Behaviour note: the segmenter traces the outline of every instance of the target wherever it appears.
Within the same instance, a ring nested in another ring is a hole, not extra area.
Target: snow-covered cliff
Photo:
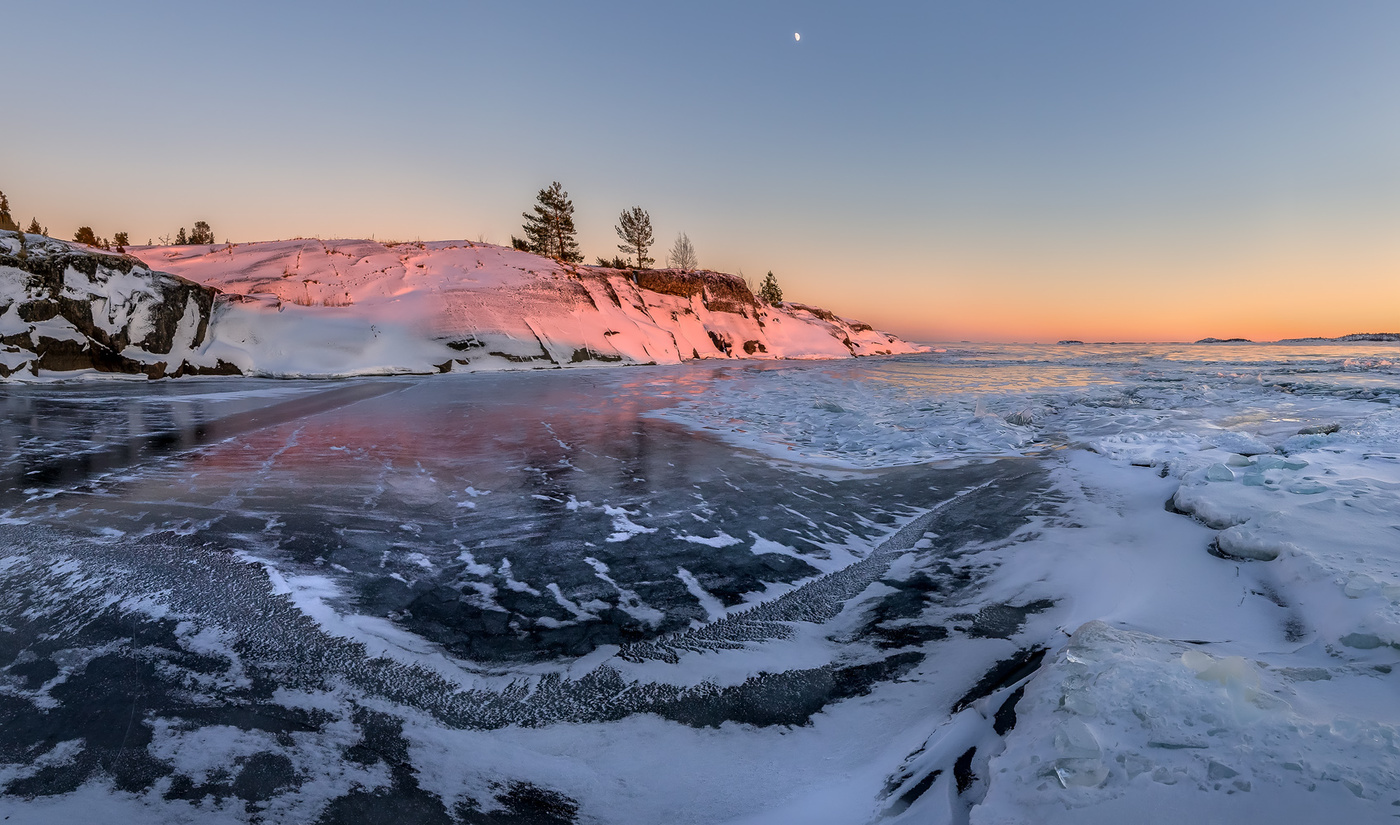
[[[759,304],[741,279],[717,273],[664,270],[625,271],[570,265],[500,246],[462,241],[386,244],[369,241],[306,239],[233,245],[136,248],[131,252],[151,266],[248,299],[216,313],[214,353],[252,374],[315,375],[403,371],[514,369],[604,363],[671,363],[700,358],[834,358],[919,351],[919,347],[824,311],[791,303],[777,309]]]
[[[29,236],[21,259],[17,234],[0,237],[0,305],[6,374],[89,369],[108,372],[144,372],[152,377],[215,371],[269,376],[310,377],[561,367],[594,364],[665,364],[704,358],[836,358],[921,351],[920,347],[817,308],[791,303],[773,307],[758,303],[742,279],[720,273],[667,270],[631,271],[569,265],[499,246],[461,241],[391,244],[357,240],[298,240],[230,245],[131,248],[129,256],[117,256],[39,236]],[[50,299],[61,292],[69,325],[60,334],[34,323],[62,324],[23,303]],[[60,350],[92,354],[66,360],[56,357]]]

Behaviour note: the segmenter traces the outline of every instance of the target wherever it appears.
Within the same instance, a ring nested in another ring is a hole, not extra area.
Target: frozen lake
[[[1364,820],[1400,811],[1399,675],[1400,646],[1400,345],[946,346],[941,353],[851,362],[742,363],[316,382],[233,379],[5,385],[0,430],[0,812],[15,821],[386,822],[1111,822],[1173,813],[1272,822],[1340,812]]]

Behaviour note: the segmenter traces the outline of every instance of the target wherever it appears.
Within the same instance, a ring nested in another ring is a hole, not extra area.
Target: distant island
[[[1321,337],[1313,337],[1282,339],[1276,343],[1306,343],[1329,342],[1347,343],[1352,342],[1395,342],[1400,341],[1400,333],[1393,332],[1385,333],[1356,333],[1333,338]]]
[[[1316,343],[1388,342],[1400,342],[1400,333],[1394,332],[1385,333],[1357,333],[1336,337],[1310,337],[1281,339],[1272,343],[1283,344]],[[1200,344],[1256,343],[1250,339],[1242,338],[1230,338],[1224,339],[1212,337],[1206,337],[1193,342]]]

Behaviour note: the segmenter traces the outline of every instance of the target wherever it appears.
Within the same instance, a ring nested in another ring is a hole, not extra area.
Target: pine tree
[[[0,192],[0,230],[15,231],[19,231],[19,226],[13,219],[10,212],[10,205],[7,196],[2,192]]]
[[[186,245],[189,243],[185,228],[181,227],[178,232],[175,241],[175,245]]]
[[[642,269],[654,263],[654,259],[648,256],[647,252],[653,241],[653,233],[649,215],[639,205],[621,213],[619,223],[615,228],[615,232],[626,243],[617,245],[619,250],[629,255],[635,255],[637,268]]]
[[[539,191],[533,214],[528,212],[522,214],[526,221],[523,227],[529,247],[529,251],[570,263],[580,263],[583,258],[576,239],[576,232],[573,221],[573,205],[559,182],[555,181],[550,187]]]
[[[99,246],[100,242],[93,229],[89,226],[82,226],[75,232],[74,239],[75,242],[92,246]]]
[[[694,246],[685,233],[680,233],[668,256],[668,267],[688,271],[698,269],[698,261]]]
[[[40,225],[36,218],[32,217],[31,222],[24,232],[32,234],[47,234],[45,230]]]
[[[771,305],[776,306],[780,305],[783,300],[783,294],[772,272],[769,271],[759,290],[759,298],[764,302]]]
[[[125,232],[115,232],[111,243],[117,247],[118,247],[119,251],[124,251],[125,247],[130,245],[129,238],[129,233]]]
[[[215,243],[214,234],[209,224],[204,221],[196,221],[188,239],[188,244],[211,244]]]

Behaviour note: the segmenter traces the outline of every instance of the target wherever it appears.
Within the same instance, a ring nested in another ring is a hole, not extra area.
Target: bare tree
[[[698,261],[694,246],[686,234],[682,232],[678,236],[668,255],[668,268],[680,269],[686,271],[692,271],[698,268]]]

